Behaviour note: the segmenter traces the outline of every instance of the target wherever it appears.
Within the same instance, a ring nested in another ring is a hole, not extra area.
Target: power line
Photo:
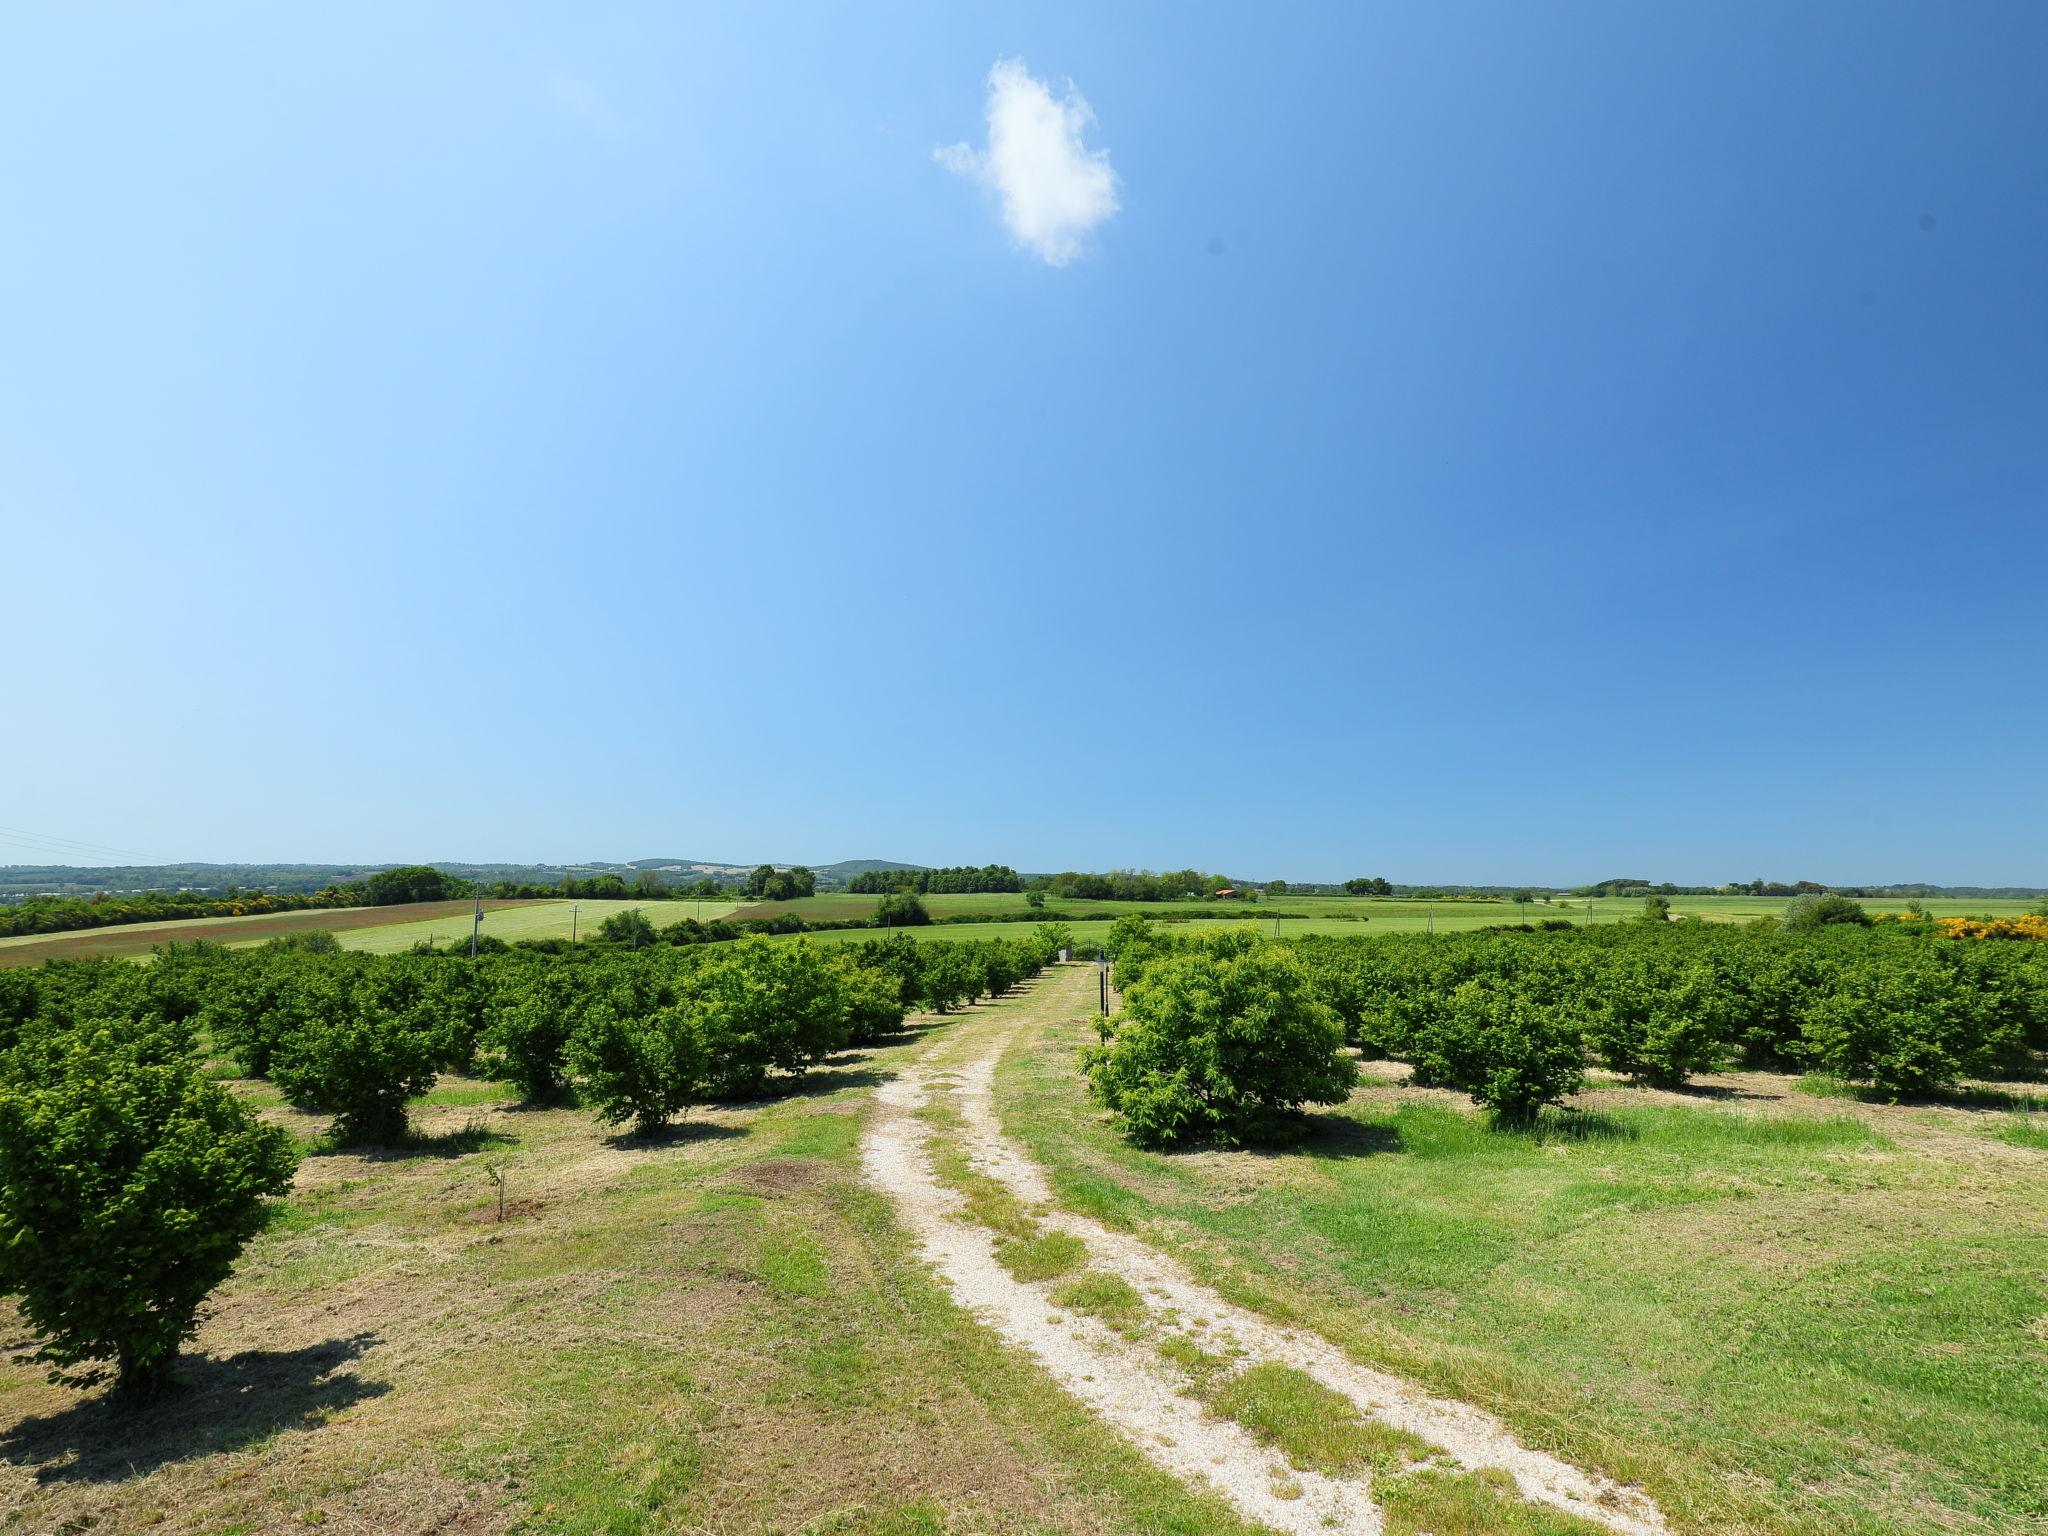
[[[0,826],[0,839],[22,846],[41,845],[47,849],[66,849],[81,853],[124,856],[147,860],[151,856],[134,849],[105,845],[22,829]]]

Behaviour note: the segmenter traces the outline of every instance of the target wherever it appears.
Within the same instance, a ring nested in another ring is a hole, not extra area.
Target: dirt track
[[[1083,1013],[1092,995],[1092,970],[1076,966],[1051,970],[1020,1005],[971,1013],[943,1035],[921,1061],[878,1090],[878,1112],[863,1145],[864,1166],[965,1309],[1031,1355],[1062,1385],[1167,1470],[1210,1484],[1246,1517],[1292,1536],[1329,1532],[1374,1536],[1384,1527],[1368,1476],[1334,1477],[1286,1465],[1237,1423],[1208,1414],[1156,1341],[1174,1334],[1208,1352],[1227,1352],[1238,1370],[1268,1362],[1292,1367],[1351,1400],[1365,1417],[1419,1437],[1462,1468],[1495,1468],[1510,1475],[1522,1496],[1632,1536],[1662,1536],[1666,1523],[1647,1497],[1519,1443],[1497,1419],[1468,1405],[1431,1396],[1396,1377],[1358,1365],[1321,1337],[1277,1326],[1199,1284],[1172,1258],[1123,1233],[1057,1207],[1043,1173],[1000,1131],[990,1093],[996,1063],[1027,1009]],[[999,1261],[994,1233],[970,1221],[962,1194],[937,1177],[932,1155],[949,1137],[977,1172],[999,1182],[1046,1228],[1082,1242],[1090,1270],[1127,1282],[1145,1302],[1145,1327],[1117,1330],[1058,1306],[1052,1281],[1021,1282]],[[951,1107],[959,1130],[921,1110]]]

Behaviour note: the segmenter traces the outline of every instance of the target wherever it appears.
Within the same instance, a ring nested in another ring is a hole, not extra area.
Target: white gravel
[[[862,1147],[866,1175],[894,1201],[898,1213],[962,1306],[1035,1357],[1060,1383],[1170,1472],[1209,1483],[1245,1516],[1285,1533],[1377,1533],[1383,1525],[1366,1477],[1339,1479],[1291,1468],[1234,1422],[1213,1418],[1181,1390],[1184,1380],[1146,1342],[1130,1343],[1091,1318],[1062,1313],[1050,1300],[1051,1284],[1021,1284],[995,1259],[993,1234],[963,1218],[961,1198],[936,1178],[924,1145],[935,1129],[914,1114],[941,1076],[966,1124],[960,1145],[976,1166],[1033,1208],[1045,1228],[1073,1235],[1087,1247],[1092,1268],[1121,1277],[1147,1301],[1155,1333],[1180,1332],[1212,1352],[1241,1351],[1239,1367],[1271,1360],[1298,1369],[1352,1400],[1366,1416],[1418,1436],[1466,1468],[1500,1468],[1524,1496],[1631,1536],[1666,1536],[1663,1516],[1645,1495],[1523,1445],[1493,1416],[1470,1405],[1430,1395],[1397,1377],[1356,1364],[1322,1337],[1275,1324],[1200,1285],[1178,1263],[1129,1235],[1055,1207],[1045,1176],[1001,1131],[990,1096],[995,1067],[1008,1038],[997,1015],[960,1021],[962,1033],[983,1025],[987,1033],[948,1042],[968,1049],[967,1064],[946,1073],[915,1067],[878,1090],[879,1110]]]
[[[1378,1536],[1383,1522],[1362,1481],[1338,1480],[1290,1468],[1235,1422],[1210,1418],[1147,1347],[1128,1343],[1090,1317],[1060,1311],[1049,1301],[1050,1284],[1025,1285],[996,1260],[990,1232],[962,1218],[962,1197],[936,1179],[924,1143],[932,1129],[911,1114],[927,1098],[924,1074],[914,1069],[879,1089],[880,1111],[861,1148],[867,1176],[891,1197],[899,1215],[960,1305],[1015,1344],[1029,1351],[1064,1389],[1124,1434],[1155,1462],[1181,1478],[1207,1482],[1246,1517],[1290,1536]]]

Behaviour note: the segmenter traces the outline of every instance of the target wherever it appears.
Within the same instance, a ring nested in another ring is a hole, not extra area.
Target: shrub
[[[468,883],[430,866],[408,866],[378,872],[370,876],[364,885],[364,898],[370,905],[380,905],[439,901],[467,895],[470,890]]]
[[[930,913],[922,899],[915,892],[899,891],[885,895],[877,902],[873,921],[878,925],[891,928],[929,925],[931,921]]]
[[[294,953],[324,955],[340,954],[343,946],[336,934],[326,930],[308,930],[280,935],[268,941],[262,948],[270,953]]]
[[[1599,973],[1599,1004],[1587,1033],[1587,1042],[1611,1069],[1656,1086],[1676,1087],[1693,1073],[1711,1068],[1721,1057],[1730,1029],[1729,990],[1713,966],[1698,961],[1670,968],[1638,957],[1625,957]]]
[[[919,974],[920,1000],[931,1011],[943,1013],[971,1000],[978,994],[983,979],[981,968],[967,945],[960,943],[938,943],[926,946]]]
[[[13,1051],[0,1082],[0,1289],[18,1296],[23,1315],[45,1341],[35,1357],[58,1367],[55,1377],[81,1386],[103,1378],[104,1370],[66,1371],[85,1362],[111,1361],[123,1392],[144,1396],[165,1384],[180,1344],[195,1333],[197,1310],[264,1222],[269,1198],[286,1192],[296,1160],[285,1131],[264,1124],[226,1089],[202,1079],[182,1053],[182,1042],[120,1024],[92,1024],[40,1033]]]
[[[807,939],[780,945],[758,938],[740,941],[703,965],[689,981],[705,1058],[710,1098],[754,1097],[765,1089],[771,1070],[798,1072],[847,1043],[846,999],[840,984],[840,972]]]
[[[2022,1031],[2017,1020],[2001,1017],[1996,994],[1973,987],[1943,955],[1905,943],[1876,963],[1845,965],[1829,989],[1812,1000],[1804,1019],[1804,1045],[1809,1062],[1848,1080],[1866,1082],[1890,1096],[1921,1093],[1949,1085],[1959,1077],[1987,1072],[2019,1052]]]
[[[637,1135],[655,1134],[676,1114],[705,1098],[707,1055],[690,1004],[677,1001],[649,1010],[627,989],[606,991],[593,998],[569,1039],[566,1052],[600,1121],[611,1124],[633,1123]]]
[[[346,987],[336,987],[325,1004],[278,1044],[270,1064],[270,1076],[291,1104],[302,1109],[333,1114],[332,1134],[338,1142],[392,1144],[402,1140],[407,1132],[407,1101],[430,1090],[436,1076],[436,1042],[406,1018],[359,1006]]]
[[[1343,1031],[1334,1013],[1317,999],[1307,973],[1293,955],[1277,945],[1260,945],[1238,955],[1195,949],[1155,959],[1127,991],[1123,1011],[1102,1027],[1103,1043],[1083,1053],[1093,1095],[1116,1115],[1126,1135],[1145,1145],[1168,1145],[1203,1139],[1229,1144],[1270,1139],[1288,1127],[1302,1103],[1342,1103],[1356,1080],[1356,1065],[1343,1051]]]
[[[1868,927],[1872,920],[1864,908],[1854,900],[1840,895],[1802,895],[1788,904],[1783,921],[1783,930],[1792,933],[1810,933],[1827,926],[1848,924]]]
[[[833,965],[840,990],[847,1038],[850,1043],[870,1044],[901,1027],[906,1012],[897,978],[888,972],[854,963],[851,958],[835,958]]]
[[[655,926],[642,909],[633,906],[616,912],[603,919],[598,931],[598,939],[636,949],[648,947],[659,941]]]
[[[511,1083],[528,1103],[541,1103],[560,1097],[567,1088],[568,1044],[583,1010],[582,990],[561,966],[547,966],[516,973],[487,1006],[487,1020],[479,1041],[478,1069],[488,1078]]]
[[[1475,976],[1454,986],[1419,1026],[1413,1046],[1417,1079],[1466,1092],[1504,1124],[1527,1124],[1543,1105],[1557,1103],[1579,1086],[1583,1077],[1583,1045],[1562,1008],[1518,990],[1509,979]]]

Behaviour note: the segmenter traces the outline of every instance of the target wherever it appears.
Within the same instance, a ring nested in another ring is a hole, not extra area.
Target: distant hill
[[[228,864],[198,863],[122,866],[0,865],[0,903],[41,895],[85,897],[152,891],[187,891],[217,895],[232,887],[245,891],[310,892],[334,884],[356,884],[392,864]],[[706,877],[729,883],[765,862],[787,869],[791,860],[713,861],[675,856],[621,861],[599,860],[570,864],[471,863],[443,860],[424,860],[462,878],[485,884],[504,882],[541,886],[557,886],[566,875],[585,880],[613,872],[630,884],[649,871],[671,884],[687,884]],[[1900,900],[1909,897],[2030,900],[2048,893],[2043,887],[1949,886],[1903,882],[1880,885],[1837,885],[1834,890]],[[844,889],[856,876],[873,871],[909,872],[931,866],[879,859],[851,859],[811,866],[820,890]],[[1396,895],[1469,892],[1506,897],[1517,887],[1451,882],[1436,886],[1395,884]],[[1290,882],[1301,893],[1332,892],[1342,887],[1314,882]],[[1243,881],[1246,887],[1262,887],[1266,881]],[[1530,889],[1563,889],[1536,883]],[[1671,891],[1704,889],[1667,887]]]

